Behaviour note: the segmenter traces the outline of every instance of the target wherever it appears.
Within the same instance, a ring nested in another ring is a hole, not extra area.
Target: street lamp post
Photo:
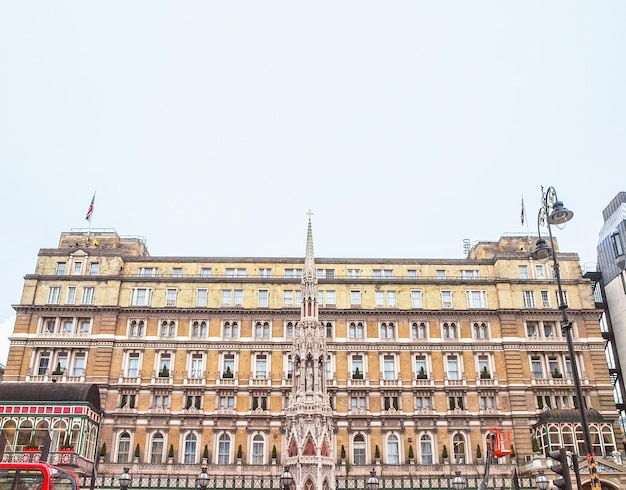
[[[204,490],[208,487],[209,480],[209,476],[207,472],[207,466],[202,466],[201,473],[197,476],[196,481],[196,485],[199,489]]]
[[[567,312],[568,306],[565,300],[561,282],[560,269],[555,250],[551,227],[554,223],[561,230],[573,216],[573,212],[569,211],[558,198],[555,188],[551,186],[545,191],[542,186],[542,200],[538,215],[538,238],[535,248],[531,254],[532,259],[544,261],[552,258],[557,287],[559,308],[562,314],[562,331],[566,338],[572,371],[572,375],[579,407],[583,436],[586,448],[591,490],[601,490],[601,486],[597,472],[595,457],[593,453],[583,396],[572,337],[572,324],[569,320]],[[550,242],[549,246],[541,236],[541,225],[547,226]]]
[[[118,477],[119,481],[120,489],[123,490],[127,490],[130,486],[132,479],[131,475],[129,473],[129,468],[124,468],[123,474]]]
[[[292,473],[290,472],[288,467],[285,467],[280,479],[282,484],[283,490],[290,490],[291,486],[293,483],[294,479]]]
[[[369,490],[378,490],[380,483],[379,479],[377,478],[376,473],[374,468],[371,469],[370,476],[366,483],[366,488]]]

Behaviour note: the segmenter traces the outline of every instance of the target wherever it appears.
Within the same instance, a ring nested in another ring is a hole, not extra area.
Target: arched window
[[[575,452],[576,448],[574,443],[574,439],[573,426],[564,424],[561,429],[562,431],[562,437],[563,443],[562,447],[571,452]]]
[[[611,425],[603,425],[601,428],[604,450],[604,454],[608,457],[616,450],[614,434]]]
[[[466,451],[465,443],[465,439],[463,435],[458,433],[453,436],[453,454],[454,460],[457,464],[461,464],[465,463]]]
[[[366,465],[366,445],[364,436],[362,434],[358,434],[354,436],[353,443],[353,465]]]
[[[150,453],[150,462],[154,464],[158,464],[162,463],[163,459],[164,439],[163,435],[159,431],[153,435]]]
[[[223,434],[219,437],[218,444],[218,464],[230,464],[230,444],[231,442],[229,434]]]
[[[264,437],[260,434],[258,434],[253,437],[252,446],[252,464],[264,464],[265,444]]]
[[[598,425],[590,425],[589,430],[589,434],[591,443],[593,450],[593,454],[597,456],[602,456],[602,446],[598,429]]]
[[[286,338],[293,338],[294,332],[295,322],[289,321],[286,325]]]
[[[207,325],[206,321],[194,321],[192,325],[192,336],[195,337],[206,337],[207,333]]]
[[[176,325],[175,321],[171,320],[173,321],[163,321],[161,325],[161,336],[164,337],[174,337],[175,335]]]
[[[190,433],[185,436],[184,453],[184,464],[196,464],[197,442],[197,438],[195,434]]]
[[[421,464],[432,464],[433,462],[432,440],[431,436],[427,434],[423,434],[420,438],[420,448]]]
[[[124,432],[119,437],[118,443],[117,462],[118,464],[123,463],[129,463],[130,448],[131,438],[128,433]]]
[[[392,434],[387,437],[387,464],[399,464],[399,441],[397,435]]]

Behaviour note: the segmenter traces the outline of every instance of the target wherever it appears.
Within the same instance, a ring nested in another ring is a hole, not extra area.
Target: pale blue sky
[[[151,255],[200,255],[304,256],[307,209],[312,208],[317,256],[406,257],[463,257],[462,240],[495,240],[505,232],[526,232],[519,219],[521,194],[525,197],[531,232],[535,232],[541,185],[555,185],[561,198],[577,214],[566,230],[557,233],[562,249],[579,253],[583,262],[594,261],[602,208],[625,186],[626,84],[626,2],[579,2],[403,2],[168,2],[151,0],[127,2],[0,1],[0,159],[3,184],[0,205],[5,233],[0,244],[0,325],[13,315],[11,305],[19,302],[24,275],[33,272],[38,248],[55,246],[61,232],[87,225],[84,216],[93,192],[98,189],[92,227],[114,228],[121,234],[146,236]],[[5,360],[8,328],[0,329],[0,363]]]

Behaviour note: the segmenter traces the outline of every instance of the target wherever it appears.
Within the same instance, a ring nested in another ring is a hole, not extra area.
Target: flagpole
[[[85,218],[89,223],[87,237],[87,246],[89,246],[90,238],[91,227],[95,201],[96,193],[98,191],[94,191],[94,194],[91,201]]]

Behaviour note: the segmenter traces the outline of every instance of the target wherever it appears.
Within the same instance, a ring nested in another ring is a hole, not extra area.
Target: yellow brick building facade
[[[105,442],[107,451],[100,465],[100,473],[116,474],[134,462],[136,472],[147,474],[194,473],[188,466],[206,462],[214,474],[264,474],[285,456],[284,410],[291,387],[291,338],[300,314],[300,280],[304,258],[150,257],[142,239],[121,237],[111,231],[62,233],[58,248],[40,250],[35,272],[26,276],[5,374],[4,381],[37,382],[87,382],[99,385],[104,412],[100,446]],[[490,427],[510,432],[517,462],[531,455],[531,434],[546,411],[577,407],[565,337],[561,336],[555,286],[550,265],[530,261],[527,237],[503,237],[497,242],[476,243],[466,259],[317,259],[319,316],[326,327],[327,363],[326,384],[334,414],[337,472],[366,475],[373,464],[381,464],[387,474],[431,474],[445,470],[444,445],[451,464],[481,464],[476,448],[486,455]],[[586,405],[606,420],[611,436],[598,438],[599,453],[609,455],[617,448],[612,423],[615,409],[599,323],[589,281],[582,279],[577,255],[560,252],[561,273],[569,307]]]

